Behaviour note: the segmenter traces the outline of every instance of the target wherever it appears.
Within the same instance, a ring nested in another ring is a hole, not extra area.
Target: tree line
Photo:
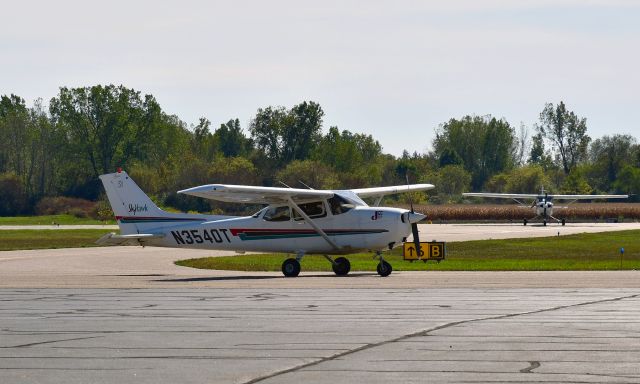
[[[381,145],[372,135],[356,133],[333,126],[323,131],[324,111],[317,102],[305,101],[289,108],[269,106],[258,109],[245,129],[235,117],[215,128],[204,116],[191,126],[163,110],[155,97],[123,86],[97,85],[77,88],[62,87],[45,108],[41,99],[28,106],[23,98],[13,94],[0,96],[0,215],[30,214],[44,198],[64,196],[96,201],[104,198],[98,175],[123,167],[159,205],[182,210],[205,211],[240,208],[180,195],[174,191],[200,184],[219,183],[324,188],[353,188],[404,183],[407,175],[411,182],[428,182],[436,185],[436,191],[428,196],[419,193],[411,198],[438,203],[457,202],[464,191],[533,192],[544,186],[548,191],[568,193],[634,192],[640,190],[640,147],[634,137],[627,135],[609,135],[593,140],[587,133],[587,121],[568,109],[563,102],[545,105],[535,126],[515,127],[505,120],[488,115],[453,118],[437,127],[431,150],[424,153],[404,153],[399,157],[384,153]]]

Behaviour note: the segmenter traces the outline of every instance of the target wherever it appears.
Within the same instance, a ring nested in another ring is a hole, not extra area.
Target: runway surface
[[[252,273],[200,270],[174,266],[175,259],[225,254],[220,252],[131,247],[93,248],[0,252],[0,383],[251,383],[422,382],[488,383],[507,382],[640,383],[640,271],[524,272],[400,272],[383,279],[369,272],[341,278],[328,273],[303,272],[299,278],[287,279],[276,273]],[[432,224],[420,229],[426,233],[437,234],[439,240],[539,235],[543,227],[501,226],[444,226]],[[586,231],[636,228],[611,225],[568,225],[565,230]]]
[[[640,223],[568,223],[564,226],[557,224],[548,224],[546,227],[539,223],[533,223],[525,226],[520,223],[513,223],[509,224],[501,223],[493,224],[419,224],[420,234],[421,241],[429,241],[434,239],[440,241],[456,241],[515,238],[561,236],[582,233],[590,233],[616,231],[640,229]]]

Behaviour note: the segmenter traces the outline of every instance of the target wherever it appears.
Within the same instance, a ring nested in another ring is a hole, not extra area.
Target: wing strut
[[[340,247],[333,241],[329,237],[321,228],[317,226],[313,220],[309,218],[299,206],[294,202],[290,196],[287,196],[287,199],[291,207],[303,217],[305,221],[311,225],[319,235],[323,237],[335,250],[340,250]]]
[[[528,204],[526,204],[518,199],[514,198],[513,199],[514,201],[519,204],[523,206],[528,206]]]

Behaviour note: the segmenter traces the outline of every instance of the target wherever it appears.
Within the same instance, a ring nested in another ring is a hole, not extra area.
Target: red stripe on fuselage
[[[285,229],[263,228],[231,228],[230,231],[234,237],[240,234],[262,233],[279,234],[313,234],[318,233],[313,229]],[[335,233],[362,232],[385,232],[388,230],[378,229],[322,229],[326,232]]]
[[[276,233],[315,233],[315,230],[303,229],[277,229],[269,228],[271,229],[263,228],[230,228],[232,235],[236,236],[241,233],[263,232]]]

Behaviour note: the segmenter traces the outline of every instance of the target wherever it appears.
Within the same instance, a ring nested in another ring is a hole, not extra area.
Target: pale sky
[[[273,105],[291,106],[305,100],[317,101],[325,111],[325,132],[331,126],[374,135],[388,154],[400,155],[403,149],[422,152],[430,149],[435,129],[442,122],[469,114],[502,116],[515,126],[535,124],[545,103],[565,101],[569,109],[586,118],[591,137],[624,132],[640,138],[640,1],[605,0],[597,1],[332,1],[119,1],[0,1],[0,94],[16,93],[30,102],[39,97],[47,101],[57,94],[59,86],[77,87],[99,84],[120,84],[155,96],[165,111],[193,125],[203,115],[215,126],[232,118],[239,118],[245,129],[258,108]]]

